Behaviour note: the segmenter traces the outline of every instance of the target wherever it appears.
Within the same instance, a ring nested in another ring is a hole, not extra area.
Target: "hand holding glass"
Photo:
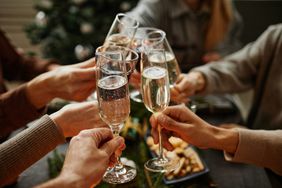
[[[168,73],[167,69],[165,51],[162,49],[152,49],[147,55],[147,60],[148,58],[147,64],[143,65],[141,84],[142,86],[142,94],[144,103],[147,109],[153,113],[162,112],[169,105],[170,99],[170,91]],[[159,156],[148,161],[144,165],[147,170],[154,172],[166,172],[171,171],[176,169],[179,165],[178,160],[174,159],[169,159],[164,156],[163,151],[161,133],[161,129],[159,125],[158,129],[159,139]]]
[[[128,87],[128,83],[126,71],[126,66],[121,53],[117,52],[105,52],[96,54],[98,67],[97,74],[97,95],[99,106],[100,115],[103,121],[108,124],[112,131],[114,135],[119,135],[120,130],[123,126],[123,122],[128,118],[130,111],[130,103]],[[113,184],[119,184],[128,182],[135,178],[136,174],[136,169],[131,167],[122,165],[118,160],[118,164],[112,168],[108,169],[103,178],[104,181]]]

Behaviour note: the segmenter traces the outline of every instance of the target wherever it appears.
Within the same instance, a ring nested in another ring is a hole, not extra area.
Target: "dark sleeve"
[[[26,86],[24,83],[24,85],[0,95],[0,137],[5,136],[12,131],[25,125],[29,122],[41,116],[44,111],[45,110],[40,110],[40,112],[32,105],[28,98],[26,94]]]
[[[3,32],[0,29],[0,62],[2,65],[3,73],[3,77],[7,80],[25,80],[23,81],[29,80],[42,73],[47,71],[47,67],[51,64],[53,64],[57,62],[53,60],[41,60],[37,58],[33,57],[28,57],[18,53],[15,48],[10,42]]]
[[[47,114],[40,119],[38,121],[34,122],[32,126],[25,130],[20,133],[14,137],[0,145],[0,187],[12,181],[21,173],[26,169],[45,155],[52,150],[59,144],[64,143],[65,139],[59,129],[49,117]]]

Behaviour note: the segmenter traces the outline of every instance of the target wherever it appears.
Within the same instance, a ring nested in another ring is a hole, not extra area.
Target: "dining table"
[[[126,139],[126,148],[121,156],[134,161],[137,169],[137,175],[134,180],[126,184],[112,185],[102,182],[96,187],[101,188],[121,187],[130,188],[155,188],[159,187],[170,188],[198,188],[205,187],[234,188],[271,188],[272,186],[265,169],[254,165],[229,162],[224,159],[224,156],[222,151],[211,149],[201,149],[194,147],[195,150],[207,168],[207,172],[195,177],[173,184],[166,184],[163,178],[163,173],[152,173],[145,170],[143,165],[148,159],[152,157],[145,140],[144,135],[140,136],[136,136],[135,139]],[[6,187],[17,188],[29,188],[42,183],[51,179],[50,166],[50,159],[54,159],[54,152],[62,156],[65,154],[69,144],[69,138],[64,144],[57,146],[55,150],[51,151],[41,159],[28,168],[20,175],[15,183]],[[239,111],[235,108],[231,110],[226,110],[211,108],[207,110],[203,108],[196,113],[203,119],[213,125],[216,126],[223,123],[238,123],[242,121]],[[141,104],[132,103],[138,107],[135,109],[141,109],[137,106]]]

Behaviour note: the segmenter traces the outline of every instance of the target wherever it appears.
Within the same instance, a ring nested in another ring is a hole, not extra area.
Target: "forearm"
[[[239,141],[239,134],[237,129],[227,129],[216,127],[211,127],[210,135],[213,139],[213,140],[210,144],[210,148],[221,150],[222,150],[231,154],[234,154],[236,151]]]
[[[46,115],[39,120],[35,122],[32,126],[0,145],[0,187],[14,180],[18,175],[35,162],[41,158],[46,154],[55,148],[58,144],[63,143],[65,139],[60,131],[50,118]]]

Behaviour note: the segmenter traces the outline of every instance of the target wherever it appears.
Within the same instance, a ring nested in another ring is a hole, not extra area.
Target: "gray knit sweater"
[[[193,71],[199,71],[203,73],[207,81],[207,85],[203,93],[232,93],[244,91],[253,88],[255,92],[251,110],[248,118],[247,127],[257,131],[244,130],[240,130],[240,136],[239,145],[236,154],[232,160],[242,162],[252,163],[270,168],[282,176],[282,162],[281,158],[282,154],[282,124],[282,24],[270,26],[255,42],[248,45],[241,50],[225,58],[224,60],[193,69]],[[268,131],[257,130],[257,129],[270,130]]]

